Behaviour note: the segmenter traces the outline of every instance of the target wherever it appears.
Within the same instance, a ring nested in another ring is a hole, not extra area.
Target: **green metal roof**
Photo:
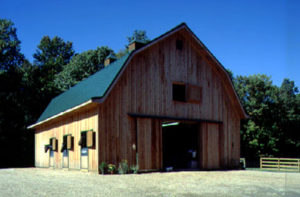
[[[128,53],[119,59],[115,61],[108,66],[104,68],[87,78],[51,100],[47,107],[40,117],[37,122],[40,122],[60,113],[77,106],[83,103],[88,101],[93,98],[99,98],[103,97],[111,85],[126,62],[131,53]]]

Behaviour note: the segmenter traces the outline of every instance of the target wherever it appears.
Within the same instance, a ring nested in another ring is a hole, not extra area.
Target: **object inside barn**
[[[198,130],[199,125],[195,123],[191,124],[191,123],[167,122],[162,123],[163,143],[163,165],[165,169],[170,167],[175,170],[184,169],[199,169],[198,158],[198,154],[200,146],[198,144],[198,134],[199,128]]]

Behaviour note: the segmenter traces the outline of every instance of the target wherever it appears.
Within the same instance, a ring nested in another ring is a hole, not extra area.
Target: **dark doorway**
[[[165,122],[162,124],[163,142],[163,165],[164,169],[170,168],[174,170],[198,169],[198,153],[199,155],[198,146],[198,131],[199,125],[191,123],[169,122]]]

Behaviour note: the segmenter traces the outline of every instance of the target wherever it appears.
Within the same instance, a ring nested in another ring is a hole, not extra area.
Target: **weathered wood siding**
[[[63,153],[61,152],[61,148],[63,140],[63,136],[67,134],[71,134],[74,138],[74,149],[69,151],[69,169],[80,169],[80,147],[78,143],[80,136],[81,131],[92,129],[96,132],[96,137],[98,134],[98,107],[94,107],[86,110],[81,110],[59,119],[51,121],[47,124],[41,126],[36,129],[35,140],[35,167],[49,167],[49,150],[46,154],[44,151],[44,145],[49,144],[49,139],[52,137],[56,137],[58,140],[58,150],[54,154],[54,168],[63,168]],[[98,138],[96,138],[96,149],[89,149],[89,161],[88,165],[90,171],[98,171]]]
[[[130,164],[135,163],[135,150],[131,147],[136,142],[136,133],[143,138],[137,140],[144,145],[138,145],[139,150],[144,148],[145,152],[139,154],[139,161],[142,169],[162,168],[162,155],[155,152],[161,150],[161,131],[153,131],[152,128],[160,128],[154,120],[137,120],[127,115],[128,112],[135,113],[168,116],[215,120],[224,122],[220,125],[202,125],[200,131],[208,137],[203,148],[202,156],[205,161],[204,168],[224,168],[235,167],[239,164],[240,148],[240,136],[239,132],[240,116],[239,112],[236,108],[237,102],[233,95],[234,92],[229,88],[230,84],[224,73],[211,59],[186,30],[184,29],[176,33],[147,48],[147,49],[135,55],[132,60],[116,83],[114,87],[104,102],[99,107],[99,162],[104,161],[112,163],[117,163],[123,159],[127,159]],[[200,102],[178,102],[172,100],[172,82],[183,82],[201,87],[201,94]],[[176,40],[179,39],[183,41],[183,50],[176,49]],[[212,144],[218,141],[218,145]]]

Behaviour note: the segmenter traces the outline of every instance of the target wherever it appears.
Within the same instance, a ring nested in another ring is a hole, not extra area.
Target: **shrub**
[[[127,160],[122,160],[121,164],[120,162],[119,165],[118,170],[119,174],[125,174],[129,173],[129,169],[128,162]]]
[[[108,166],[106,162],[102,162],[99,167],[100,170],[102,174],[105,174],[106,170],[107,170]]]
[[[133,165],[130,167],[130,171],[135,174],[137,174],[139,169],[139,165],[137,164],[138,165]]]
[[[107,169],[108,172],[112,174],[115,173],[116,167],[116,165],[112,164],[108,164]]]

